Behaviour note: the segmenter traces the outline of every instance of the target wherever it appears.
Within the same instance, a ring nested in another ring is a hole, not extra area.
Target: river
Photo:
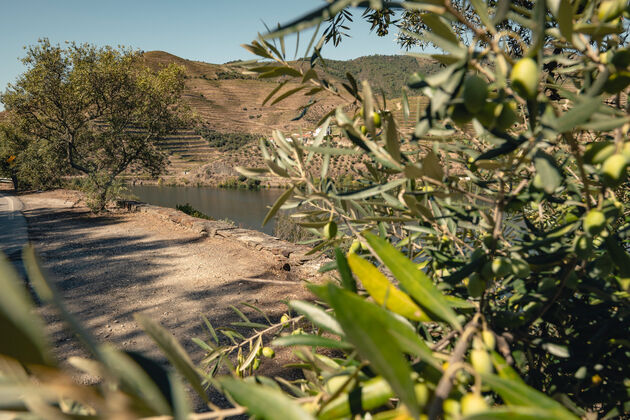
[[[273,235],[273,220],[262,228],[261,224],[269,208],[284,191],[280,189],[263,189],[258,191],[223,189],[208,187],[162,186],[137,186],[129,186],[130,190],[140,201],[155,205],[174,208],[178,204],[183,205],[187,203],[196,209],[216,220],[228,219],[245,228],[257,230]]]

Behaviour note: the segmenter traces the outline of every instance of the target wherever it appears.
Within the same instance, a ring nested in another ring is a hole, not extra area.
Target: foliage
[[[155,142],[181,124],[183,115],[179,102],[183,86],[183,70],[173,64],[155,73],[142,65],[140,52],[122,48],[116,49],[109,47],[98,48],[87,44],[80,45],[73,43],[64,48],[45,39],[27,49],[26,57],[22,60],[27,69],[0,97],[20,133],[57,153],[62,153],[68,165],[74,170],[87,175],[95,190],[94,199],[99,210],[103,209],[111,193],[110,189],[119,175],[128,169],[143,169],[156,176],[164,169],[165,157],[155,146]]]
[[[234,189],[259,190],[261,187],[261,180],[250,179],[241,175],[237,177],[231,177],[226,179],[219,184],[219,188]]]
[[[305,88],[349,99],[348,105],[325,116],[322,125],[336,124],[352,146],[309,144],[286,140],[282,133],[274,132],[275,148],[261,143],[267,168],[239,168],[242,174],[254,177],[276,174],[295,187],[269,210],[292,209],[302,216],[301,226],[324,228],[335,222],[339,232],[324,235],[315,251],[329,249],[352,238],[358,241],[352,248],[398,280],[393,284],[370,263],[353,255],[336,259],[340,284],[352,285],[350,269],[366,291],[342,291],[331,285],[312,289],[330,309],[356,353],[350,351],[339,365],[369,364],[371,371],[385,378],[397,398],[412,415],[423,412],[434,418],[451,405],[441,401],[455,399],[466,405],[480,395],[493,407],[478,418],[502,418],[510,412],[515,416],[545,416],[536,409],[560,409],[539,392],[552,396],[577,415],[593,412],[614,417],[629,409],[629,351],[620,332],[627,330],[630,248],[627,171],[630,155],[627,91],[630,54],[626,44],[627,8],[626,2],[534,2],[530,11],[512,2],[467,2],[465,14],[450,2],[411,2],[408,9],[422,14],[423,24],[412,37],[437,46],[443,67],[437,74],[410,74],[408,87],[418,89],[430,100],[411,133],[401,131],[392,113],[365,82],[360,87],[350,75],[344,87],[332,85],[307,68],[293,68],[270,40],[316,24],[352,3],[339,0],[329,4],[247,46],[250,51],[285,68],[257,67],[262,77],[291,76],[300,86],[270,94],[277,102]],[[364,187],[343,192],[324,166],[318,174],[305,168],[316,153],[325,161],[339,154],[367,156],[371,161],[358,179]],[[410,320],[415,335],[404,333],[383,320],[393,312]],[[427,356],[449,361],[435,372],[420,369],[413,363],[428,364]],[[430,395],[426,406],[414,397],[413,387],[425,384]],[[506,17],[519,25],[515,32],[501,25]],[[343,112],[357,103],[361,111],[353,116]],[[519,39],[523,47],[517,50],[507,41],[511,37]],[[315,408],[320,416],[329,398]],[[417,342],[436,347],[429,353]],[[530,38],[521,37],[518,32],[525,27]],[[515,394],[535,396],[529,402]],[[569,415],[546,413],[550,419]],[[503,385],[516,393],[508,396]]]
[[[215,147],[222,151],[227,151],[238,150],[243,146],[252,142],[256,141],[259,137],[255,135],[247,133],[224,133],[216,131],[204,126],[196,128],[195,132],[208,141],[210,146]]]
[[[12,178],[15,190],[32,188],[37,189],[46,189],[58,186],[60,182],[60,176],[67,171],[67,165],[63,158],[63,153],[52,144],[32,138],[18,131],[8,122],[0,124],[0,176]]]
[[[373,97],[369,82],[359,87],[348,77],[349,105],[357,104],[362,111],[350,117],[340,107],[322,120],[322,132],[333,122],[343,130],[344,142],[322,146],[323,136],[306,145],[275,131],[273,144],[260,142],[267,168],[239,168],[247,177],[277,175],[293,185],[273,204],[266,221],[282,209],[291,210],[302,226],[322,230],[322,239],[312,252],[335,249],[335,260],[321,268],[331,276],[327,284],[309,284],[317,302],[290,301],[293,316],[255,321],[234,307],[242,321],[216,329],[207,321],[209,340],[194,340],[208,352],[198,370],[168,332],[144,317],[136,318],[195,391],[205,398],[204,385],[223,390],[235,408],[221,410],[209,403],[214,418],[247,413],[262,419],[356,418],[535,419],[609,418],[626,416],[629,406],[628,298],[630,257],[627,167],[629,158],[627,99],[629,52],[620,35],[629,13],[614,3],[585,0],[574,9],[571,2],[535,2],[532,12],[508,5],[513,16],[533,33],[524,55],[535,64],[536,72],[524,71],[532,63],[519,61],[502,42],[491,18],[499,11],[477,0],[470,2],[481,25],[475,26],[448,2],[409,2],[408,7],[434,14],[428,18],[432,32],[419,33],[444,49],[446,66],[435,75],[411,74],[409,87],[421,89],[429,101],[411,133],[399,130],[391,111]],[[67,413],[105,417],[167,414],[182,417],[185,410],[176,376],[167,373],[173,404],[128,356],[97,344],[72,320],[28,250],[25,258],[33,287],[44,302],[54,302],[94,356],[97,362],[75,361],[74,365],[100,372],[104,383],[93,388],[72,385],[50,359],[41,328],[23,290],[1,260],[0,319],[14,339],[0,341],[8,407],[28,410],[43,417]],[[278,63],[273,70],[261,65],[257,71],[295,79],[301,86],[272,92],[278,101],[307,88],[345,97],[344,89],[322,81],[312,69],[296,69],[284,60],[284,52],[262,38],[246,47],[255,54]],[[304,377],[293,381],[256,375],[257,365],[273,354],[273,347],[292,347]],[[357,181],[363,187],[343,192],[328,175],[330,156],[346,154],[365,157],[366,167]],[[270,35],[278,37],[334,16],[353,2],[336,0]],[[475,28],[465,44],[449,29],[459,23]],[[323,156],[319,171],[306,169],[316,153]],[[334,247],[354,241],[347,255]],[[49,370],[37,369],[38,363],[54,367]]]
[[[203,213],[192,206],[188,203],[187,203],[183,205],[178,204],[176,205],[176,209],[180,211],[193,217],[209,220],[213,220],[211,217]]]

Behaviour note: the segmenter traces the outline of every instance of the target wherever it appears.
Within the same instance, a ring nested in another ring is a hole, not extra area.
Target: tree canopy
[[[70,168],[86,175],[96,192],[96,207],[102,210],[116,177],[128,169],[143,169],[155,176],[164,169],[165,157],[156,147],[156,142],[181,124],[184,115],[180,100],[184,84],[183,70],[175,65],[168,66],[155,73],[142,64],[142,53],[125,48],[97,47],[93,45],[72,43],[65,46],[52,45],[46,38],[29,48],[23,62],[28,69],[0,96],[18,132],[61,153]]]

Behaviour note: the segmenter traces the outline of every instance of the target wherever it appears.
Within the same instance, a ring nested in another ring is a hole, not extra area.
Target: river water
[[[208,187],[162,186],[129,186],[130,190],[140,201],[155,205],[174,208],[178,205],[190,204],[191,206],[214,219],[228,219],[245,228],[261,231],[269,234],[273,234],[273,220],[263,227],[261,226],[262,222],[270,207],[284,191],[280,189],[263,189],[258,191],[223,189]]]

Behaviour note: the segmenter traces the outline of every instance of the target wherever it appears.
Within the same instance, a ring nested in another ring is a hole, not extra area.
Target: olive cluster
[[[449,110],[449,115],[452,121],[457,125],[462,128],[474,118],[481,124],[488,129],[495,129],[501,131],[505,131],[511,128],[518,120],[516,103],[512,100],[506,100],[498,96],[493,99],[487,83],[481,76],[473,75],[466,78],[463,84],[460,97],[456,98]]]

